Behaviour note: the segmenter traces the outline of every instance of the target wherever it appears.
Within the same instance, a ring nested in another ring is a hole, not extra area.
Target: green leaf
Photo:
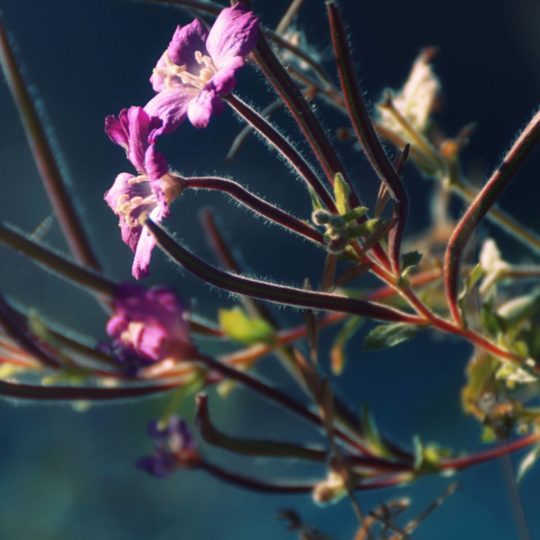
[[[218,313],[219,324],[224,333],[233,340],[247,345],[260,342],[270,342],[273,336],[273,329],[271,325],[263,319],[255,317],[248,317],[241,307],[237,306],[231,309],[220,309]]]
[[[324,206],[315,191],[311,186],[308,186],[310,196],[312,205],[313,211],[320,210],[325,210]]]
[[[476,264],[470,272],[465,283],[465,290],[469,293],[484,275],[484,271],[480,264]]]
[[[28,314],[28,324],[29,328],[34,335],[43,341],[47,342],[51,342],[52,340],[49,332],[37,310],[31,309]]]
[[[335,339],[330,352],[331,367],[332,371],[335,375],[340,375],[343,371],[346,361],[346,354],[345,347],[363,323],[363,319],[356,316],[351,316],[346,322],[340,330]]]
[[[402,323],[393,323],[389,324],[382,324],[372,329],[366,337],[363,344],[365,349],[370,350],[374,350],[393,347],[411,338],[424,328],[423,326],[419,326]]]
[[[540,445],[536,445],[522,460],[519,465],[517,473],[517,482],[521,482],[523,478],[532,468],[540,456]]]
[[[373,451],[378,457],[392,457],[392,454],[386,446],[381,436],[373,415],[372,414],[367,405],[363,405],[361,412],[362,425],[364,433],[369,449]]]
[[[8,379],[12,377],[17,374],[27,371],[26,368],[19,366],[7,363],[0,363],[0,380]]]
[[[65,367],[51,375],[44,376],[41,380],[41,383],[46,386],[56,385],[60,383],[76,386],[82,385],[89,378],[93,376],[93,372],[91,370],[80,367]]]
[[[417,434],[413,439],[413,444],[415,460],[414,467],[417,474],[421,474],[437,472],[440,470],[440,464],[442,460],[451,456],[451,450],[433,443],[426,446]]]
[[[482,304],[480,311],[480,319],[483,327],[492,337],[497,337],[506,331],[506,321],[497,314],[494,304],[493,299],[490,300]]]
[[[397,220],[396,218],[391,218],[389,219],[384,219],[380,220],[380,225],[364,239],[363,246],[363,250],[366,252],[385,237],[392,227],[396,224]]]
[[[491,426],[484,426],[482,432],[481,436],[481,440],[483,443],[490,444],[495,442],[498,440],[497,435],[494,430]]]
[[[348,186],[344,179],[343,175],[341,173],[337,173],[334,177],[334,196],[336,205],[338,212],[342,215],[348,213],[350,209],[348,200],[350,191]]]
[[[463,289],[460,294],[458,298],[458,305],[462,315],[464,321],[466,322],[465,311],[468,299],[471,293],[481,278],[484,276],[485,272],[481,265],[477,263],[472,269],[469,273],[465,282]]]
[[[352,221],[354,221],[366,215],[368,211],[368,207],[357,207],[342,215],[341,216],[342,222],[346,224]]]
[[[484,394],[492,394],[495,390],[495,380],[494,375],[499,365],[499,361],[484,353],[479,353],[474,356],[469,363],[466,369],[467,381],[461,392],[461,401],[464,412],[477,416],[479,418],[484,416],[484,413],[479,410],[478,403]]]

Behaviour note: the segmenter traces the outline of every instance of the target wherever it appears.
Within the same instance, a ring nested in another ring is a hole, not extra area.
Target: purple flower
[[[147,215],[154,221],[160,223],[169,213],[169,204],[180,192],[180,185],[170,173],[165,157],[155,150],[155,142],[163,126],[162,119],[151,116],[141,107],[131,107],[121,111],[118,117],[108,116],[105,120],[105,131],[111,140],[125,149],[127,157],[137,171],[138,177],[126,172],[118,174],[111,188],[104,194],[105,201],[119,218],[122,239],[135,254],[132,269],[133,276],[138,279],[147,275],[152,250],[155,246],[155,240],[149,231],[140,224],[140,218]]]
[[[257,17],[239,3],[233,7],[222,9],[210,31],[197,19],[183,27],[178,26],[168,47],[157,63],[150,80],[154,89],[158,94],[146,105],[145,110],[154,116],[161,118],[164,123],[161,132],[171,133],[187,117],[195,127],[206,127],[212,115],[221,113],[224,107],[221,97],[229,94],[236,85],[235,74],[245,63],[245,58],[255,46],[259,30]]]
[[[141,369],[147,368],[155,364],[155,361],[141,356],[134,352],[131,348],[127,348],[120,340],[117,339],[113,341],[102,342],[98,344],[97,349],[111,358],[126,376],[136,378],[139,376]]]
[[[179,298],[171,291],[163,287],[154,287],[147,290],[135,285],[123,285],[118,289],[115,299],[115,312],[108,322],[107,327],[107,332],[114,340],[114,346],[124,348],[141,357],[155,362],[170,358],[178,361],[194,355],[196,350],[190,339],[188,324],[184,317],[185,310]]]
[[[148,435],[153,439],[154,451],[151,455],[141,458],[137,463],[138,467],[156,477],[163,478],[180,468],[192,468],[201,463],[201,457],[197,451],[192,434],[184,419],[172,415],[164,426],[159,421],[152,421],[148,427]]]

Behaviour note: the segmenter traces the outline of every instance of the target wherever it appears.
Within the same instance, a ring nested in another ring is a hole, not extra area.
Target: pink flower
[[[245,58],[255,46],[259,30],[257,17],[238,3],[233,7],[223,9],[209,32],[198,19],[183,27],[177,27],[169,46],[158,61],[150,80],[154,89],[158,94],[146,105],[145,110],[150,114],[161,118],[165,122],[161,132],[171,132],[188,117],[191,123],[196,127],[206,127],[212,115],[221,113],[224,107],[221,97],[229,94],[236,85],[235,74],[245,63]]]
[[[121,111],[118,117],[108,116],[105,120],[105,131],[111,140],[125,149],[127,157],[137,171],[138,177],[126,172],[118,174],[111,188],[104,194],[105,201],[119,218],[122,239],[134,253],[132,273],[136,280],[149,274],[150,254],[155,246],[155,240],[149,231],[140,224],[140,218],[147,214],[155,222],[160,223],[169,213],[169,205],[179,192],[180,186],[171,175],[165,157],[155,150],[155,142],[163,126],[162,119],[150,116],[142,107],[131,107]]]
[[[153,361],[159,361],[170,358],[176,360],[184,359],[194,355],[196,350],[190,339],[188,324],[184,317],[185,311],[181,300],[171,291],[163,287],[154,287],[147,290],[135,285],[124,285],[119,288],[115,298],[115,313],[107,323],[107,332],[115,341],[115,345],[126,349],[135,353],[141,357]]]

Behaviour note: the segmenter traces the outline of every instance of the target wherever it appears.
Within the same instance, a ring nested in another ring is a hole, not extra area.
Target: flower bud
[[[312,495],[313,501],[318,505],[323,506],[336,503],[346,495],[346,489],[343,477],[335,471],[330,471],[326,479],[318,483],[314,488]]]

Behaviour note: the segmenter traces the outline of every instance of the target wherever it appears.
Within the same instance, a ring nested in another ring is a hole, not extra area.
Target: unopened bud
[[[323,506],[336,503],[346,495],[346,489],[343,478],[341,475],[333,471],[330,471],[326,479],[317,484],[314,489],[312,494],[313,500],[317,505]]]
[[[313,223],[316,225],[320,226],[325,225],[329,223],[331,218],[331,214],[324,210],[320,209],[313,211],[311,218]]]

